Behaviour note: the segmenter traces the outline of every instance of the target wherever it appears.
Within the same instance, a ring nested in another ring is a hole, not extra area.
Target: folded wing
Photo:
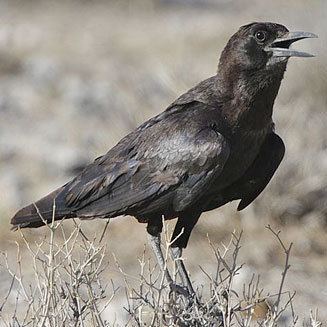
[[[202,110],[212,110],[202,103],[195,102],[187,105],[187,110],[183,110],[183,106],[178,110],[172,110],[165,112],[149,121],[127,136],[105,155],[97,159],[83,170],[76,178],[52,194],[50,198],[43,199],[43,204],[40,213],[51,212],[50,200],[56,199],[58,214],[55,218],[70,217],[92,218],[97,217],[111,217],[122,214],[137,214],[141,212],[146,214],[149,210],[164,211],[169,206],[176,211],[182,211],[193,203],[209,187],[212,180],[222,169],[229,155],[229,147],[224,137],[211,126],[210,122],[201,119]],[[25,227],[37,227],[43,224],[37,213],[28,206],[17,213],[11,223]],[[50,215],[46,215],[45,220],[51,220]],[[28,219],[24,218],[28,212]],[[36,202],[34,207],[41,203]]]

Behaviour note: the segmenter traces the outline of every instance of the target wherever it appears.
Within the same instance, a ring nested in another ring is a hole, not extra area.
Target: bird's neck
[[[238,72],[238,75],[232,74],[217,74],[218,81],[221,86],[220,89],[224,98],[229,100],[222,106],[223,114],[231,125],[236,128],[245,128],[254,130],[266,128],[268,126],[272,124],[272,114],[274,102],[277,95],[284,74],[284,70],[280,70],[279,72],[267,73],[267,71],[245,72]]]

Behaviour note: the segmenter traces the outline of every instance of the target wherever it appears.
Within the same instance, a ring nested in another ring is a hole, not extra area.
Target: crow
[[[182,95],[163,112],[147,121],[122,139],[116,146],[90,164],[71,181],[39,200],[19,210],[10,222],[16,228],[39,227],[50,221],[77,217],[82,218],[110,218],[122,215],[133,215],[139,222],[146,223],[149,240],[161,268],[165,266],[160,244],[160,235],[163,225],[162,219],[178,218],[172,237],[171,252],[176,261],[183,285],[174,285],[169,272],[164,270],[170,286],[193,295],[194,291],[181,257],[182,249],[186,247],[191,233],[202,212],[214,209],[234,200],[240,200],[238,210],[244,209],[260,194],[270,181],[284,156],[285,148],[283,141],[274,131],[272,116],[273,106],[290,57],[312,57],[310,54],[290,49],[290,45],[295,41],[318,36],[307,32],[290,32],[285,26],[275,23],[255,22],[241,27],[229,40],[221,54],[216,75],[203,81]],[[52,213],[54,201],[56,210]]]

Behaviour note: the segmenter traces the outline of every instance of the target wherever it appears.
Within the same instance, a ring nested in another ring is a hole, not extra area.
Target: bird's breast
[[[257,130],[244,130],[237,133],[231,138],[230,143],[230,155],[227,161],[221,174],[217,179],[215,184],[218,189],[222,189],[227,186],[231,184],[242,176],[255,159],[259,152],[261,146],[264,141],[269,130],[268,128]]]

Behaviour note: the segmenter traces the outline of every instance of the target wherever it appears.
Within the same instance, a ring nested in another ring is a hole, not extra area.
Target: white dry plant
[[[118,289],[111,281],[105,285],[102,278],[103,272],[108,266],[105,250],[102,240],[105,230],[99,239],[95,238],[89,239],[81,229],[81,224],[74,221],[74,228],[68,235],[63,226],[63,221],[55,222],[54,215],[51,223],[46,223],[48,231],[41,241],[32,243],[26,238],[23,232],[19,230],[23,243],[26,248],[24,252],[24,268],[22,262],[22,252],[21,247],[17,241],[17,253],[16,262],[12,264],[12,258],[8,257],[7,253],[2,253],[3,258],[1,264],[9,274],[11,278],[11,283],[6,296],[0,306],[0,324],[13,327],[24,326],[52,327],[67,326],[98,326],[104,327],[110,325],[102,318],[102,314],[112,300]],[[27,270],[26,261],[30,262],[34,275],[32,281],[26,277],[23,271]],[[27,261],[25,255],[30,256]]]
[[[283,252],[285,261],[284,268],[281,275],[280,283],[275,294],[266,293],[260,286],[260,276],[253,275],[249,282],[243,285],[243,292],[235,292],[235,279],[240,273],[243,265],[238,262],[242,233],[233,232],[228,244],[214,245],[208,237],[208,242],[215,258],[215,268],[213,273],[209,273],[201,267],[199,267],[207,281],[204,285],[197,288],[194,300],[187,300],[184,296],[171,292],[165,283],[164,274],[157,269],[146,256],[145,249],[139,261],[141,269],[138,280],[139,288],[131,286],[130,280],[135,280],[135,276],[131,276],[125,273],[117,261],[116,263],[125,280],[128,305],[127,310],[130,316],[129,326],[202,326],[215,327],[222,326],[226,327],[235,326],[245,327],[250,326],[263,326],[267,327],[280,326],[297,326],[299,322],[293,306],[293,300],[296,294],[284,290],[286,276],[290,267],[289,261],[292,243],[287,247],[280,237],[280,231],[275,231],[269,224],[267,228],[277,240]],[[169,251],[171,244],[169,231],[164,223],[165,267],[172,266],[174,282],[179,283],[175,260],[170,260]],[[310,322],[305,326],[322,326],[317,317],[317,312],[310,312]]]
[[[102,241],[108,227],[109,219],[100,236],[90,239],[82,230],[80,223],[74,221],[74,229],[68,234],[63,227],[62,222],[55,222],[54,217],[52,222],[47,224],[48,232],[40,242],[31,243],[20,229],[20,235],[29,255],[34,273],[34,279],[28,281],[22,268],[21,247],[17,242],[17,256],[15,264],[11,265],[7,254],[3,253],[2,265],[11,277],[11,282],[0,306],[0,323],[7,327],[30,326],[40,327],[79,326],[119,326],[114,322],[108,322],[103,317],[104,312],[118,292],[112,280],[105,284],[104,272],[108,267],[108,258]],[[193,299],[171,292],[163,273],[146,254],[145,249],[139,261],[140,271],[138,277],[126,274],[114,255],[114,261],[125,283],[125,296],[127,319],[125,326],[222,326],[226,327],[235,326],[282,326],[281,320],[288,310],[289,321],[286,326],[295,326],[299,323],[293,307],[294,294],[284,290],[286,276],[290,267],[289,261],[292,244],[286,246],[280,237],[280,233],[267,226],[269,230],[278,241],[284,254],[285,263],[276,294],[266,294],[259,284],[259,276],[254,275],[238,294],[235,290],[235,278],[244,266],[238,262],[242,233],[233,232],[229,244],[217,246],[207,239],[215,258],[215,270],[210,273],[199,267],[208,283],[197,288]],[[175,283],[179,283],[176,263],[169,254],[171,232],[164,223],[163,243],[166,267],[171,269]],[[317,327],[322,326],[317,317],[317,312],[311,312],[308,326]]]

